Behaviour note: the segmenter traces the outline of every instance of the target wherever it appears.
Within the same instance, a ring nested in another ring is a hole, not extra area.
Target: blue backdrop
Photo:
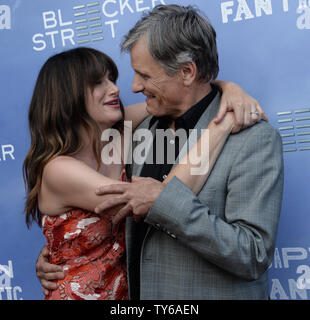
[[[133,73],[130,67],[128,54],[120,54],[119,44],[122,37],[144,12],[161,3],[168,4],[197,5],[209,18],[217,31],[220,60],[220,79],[235,81],[259,101],[269,117],[271,124],[278,128],[283,138],[285,169],[285,184],[283,204],[274,260],[270,270],[270,299],[310,299],[310,215],[310,195],[309,191],[310,169],[310,65],[309,61],[310,17],[310,0],[211,0],[207,1],[199,0],[87,0],[34,0],[30,1],[14,0],[0,0],[0,195],[0,300],[43,299],[40,285],[35,275],[35,261],[45,241],[40,229],[35,225],[28,231],[25,225],[23,211],[25,193],[22,175],[22,164],[29,146],[29,137],[27,125],[27,112],[33,88],[39,69],[48,57],[58,52],[77,46],[90,46],[105,52],[115,60],[120,70],[119,84],[124,105],[141,101],[144,97],[131,93],[131,81]]]

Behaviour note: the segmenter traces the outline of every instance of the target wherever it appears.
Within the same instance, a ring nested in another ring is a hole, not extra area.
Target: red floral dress
[[[125,253],[125,222],[123,221],[114,228],[110,216],[106,215],[100,215],[80,209],[76,209],[59,216],[53,217],[43,215],[42,223],[43,225],[43,232],[47,240],[47,245],[49,249],[51,263],[63,266],[65,275],[65,279],[57,281],[59,285],[58,289],[50,291],[49,295],[45,296],[45,300],[128,300],[128,292]]]

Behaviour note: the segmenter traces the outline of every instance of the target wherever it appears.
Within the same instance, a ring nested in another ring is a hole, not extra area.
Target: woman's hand
[[[249,127],[262,120],[269,121],[267,116],[261,107],[257,100],[247,94],[241,87],[236,84],[232,82],[227,82],[218,80],[214,83],[221,88],[222,92],[222,96],[220,105],[219,110],[217,116],[214,121],[216,124],[220,123],[223,119],[227,111],[233,111],[235,118],[235,124],[232,130],[232,133],[236,133],[242,129]]]

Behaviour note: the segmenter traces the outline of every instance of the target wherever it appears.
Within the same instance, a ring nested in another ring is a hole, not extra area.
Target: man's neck
[[[179,118],[181,116],[206,96],[212,91],[212,86],[211,88],[210,82],[206,83],[196,83],[194,87],[192,87],[189,93],[184,100],[183,107],[180,108],[179,112],[172,116],[171,115],[172,121],[169,127],[174,130],[175,130],[175,119]]]

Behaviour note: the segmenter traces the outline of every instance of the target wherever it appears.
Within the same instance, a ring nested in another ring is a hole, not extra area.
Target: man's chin
[[[146,106],[146,111],[150,114],[154,115],[155,110],[148,104]]]
[[[153,107],[147,104],[146,109],[148,113],[154,116],[161,117],[159,116],[163,116],[162,115],[158,109],[158,108]]]

